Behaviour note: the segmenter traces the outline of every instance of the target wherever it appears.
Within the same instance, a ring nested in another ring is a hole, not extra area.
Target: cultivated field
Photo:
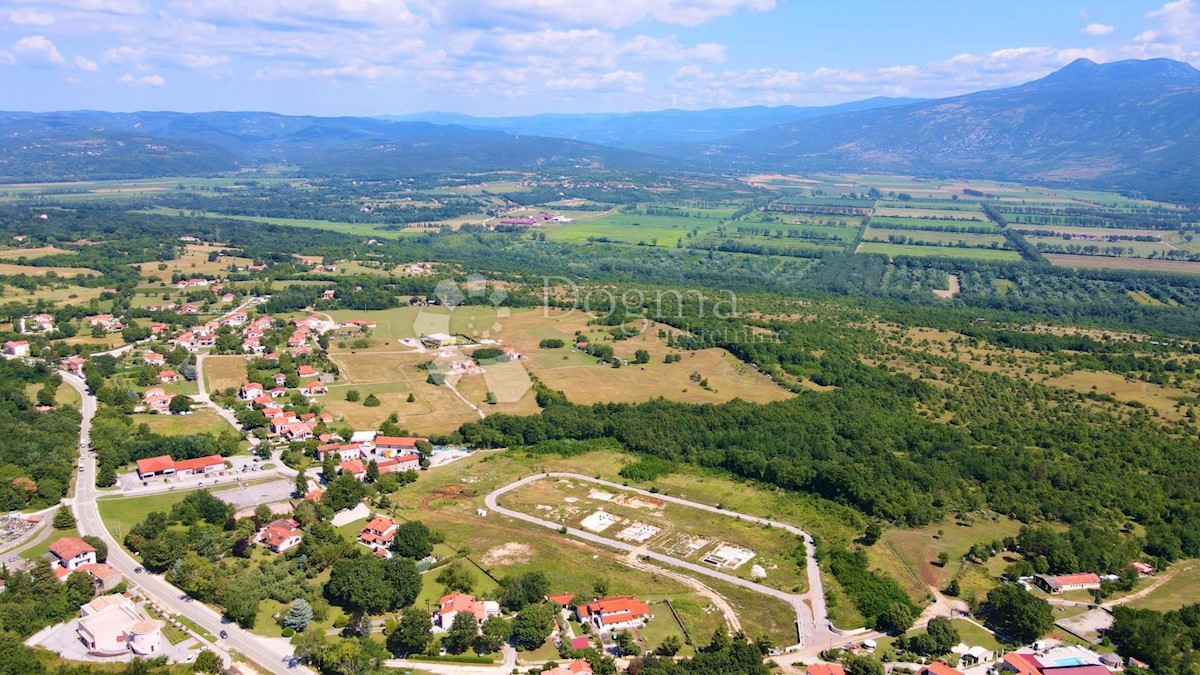
[[[227,356],[207,356],[204,361],[204,369],[205,385],[209,393],[220,391],[230,388],[238,389],[246,380],[247,374],[246,363],[244,357],[235,355]]]
[[[1061,267],[1110,269],[1123,269],[1143,271],[1166,272],[1172,272],[1184,274],[1200,274],[1200,262],[1160,260],[1154,260],[1139,258],[1094,256],[1061,254],[1044,254],[1053,265]]]
[[[44,276],[52,274],[62,277],[73,277],[79,275],[91,276],[100,274],[99,272],[89,268],[46,266],[23,265],[11,263],[0,263],[0,275],[15,275]]]
[[[74,254],[77,252],[50,246],[30,248],[0,249],[0,259],[5,260],[13,260],[23,258],[31,260],[51,255],[66,254]]]
[[[900,256],[952,258],[976,259],[994,261],[1020,261],[1020,254],[1013,250],[978,248],[967,248],[943,246],[931,246],[903,245],[880,242],[863,242],[856,248],[856,253],[874,253],[887,255],[891,257]]]
[[[189,245],[182,256],[173,260],[162,262],[149,262],[136,265],[143,275],[162,282],[169,282],[174,274],[193,275],[206,275],[210,276],[223,274],[232,265],[244,266],[254,263],[250,259],[231,256],[220,257],[213,261],[209,261],[209,253],[226,250],[222,247],[201,245]]]

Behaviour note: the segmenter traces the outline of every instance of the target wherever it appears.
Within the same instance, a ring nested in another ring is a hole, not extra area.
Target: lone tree
[[[181,395],[177,395],[172,397],[169,404],[169,412],[172,414],[183,414],[191,411],[192,407],[191,401],[187,396]]]
[[[386,646],[395,655],[405,655],[423,652],[429,643],[431,638],[429,617],[422,608],[410,607],[405,609],[397,626],[387,638]]]
[[[52,521],[52,525],[54,529],[65,530],[76,528],[76,520],[72,513],[66,507],[61,507],[55,511]]]
[[[314,618],[314,612],[310,604],[303,598],[297,598],[293,602],[289,610],[283,617],[281,621],[281,625],[299,632],[303,631]]]

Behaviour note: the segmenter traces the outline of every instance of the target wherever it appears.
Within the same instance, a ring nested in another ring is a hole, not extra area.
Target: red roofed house
[[[76,356],[70,356],[61,360],[61,365],[66,371],[74,373],[81,373],[86,362],[86,359]]]
[[[586,604],[579,605],[576,609],[578,618],[581,622],[590,621],[596,629],[602,632],[639,627],[643,626],[652,616],[646,603],[637,600],[635,596],[619,596],[594,601]]]
[[[279,433],[289,442],[302,442],[307,440],[312,437],[312,428],[307,424],[300,422],[293,422],[284,425]]]
[[[397,528],[397,523],[392,519],[385,517],[375,517],[361,529],[359,537],[360,542],[375,550],[386,550],[390,545]]]
[[[546,596],[546,601],[559,607],[568,607],[575,596],[571,593],[562,593],[554,595]]]
[[[1090,590],[1100,588],[1101,581],[1098,575],[1091,573],[1063,575],[1055,576],[1040,574],[1034,576],[1033,581],[1046,592],[1056,594],[1066,591],[1079,590]]]
[[[326,453],[335,453],[341,461],[347,461],[361,457],[361,450],[359,444],[349,444],[329,443],[317,447],[318,458],[323,461]]]
[[[21,340],[19,341],[9,341],[4,343],[3,348],[4,354],[13,357],[24,357],[29,355],[30,351],[29,341]]]
[[[144,479],[159,475],[171,475],[175,473],[175,465],[171,457],[167,455],[160,456],[137,460],[136,464],[138,473],[140,478]]]
[[[323,395],[327,393],[327,388],[324,383],[315,380],[308,383],[305,387],[306,394],[312,396]]]
[[[244,383],[241,387],[239,395],[243,400],[252,400],[264,395],[265,391],[262,385],[257,383]]]
[[[807,675],[845,675],[845,670],[842,665],[835,663],[819,663],[817,664],[811,664],[807,666],[806,671]]]
[[[80,538],[76,537],[63,537],[51,543],[48,551],[53,555],[54,559],[51,566],[60,581],[83,565],[96,564],[96,550],[89,544]]]
[[[280,519],[271,522],[256,536],[255,540],[263,544],[274,553],[282,553],[301,544],[302,534],[299,523],[292,519]]]
[[[394,473],[419,470],[420,466],[420,456],[416,454],[412,454],[385,459],[377,460],[377,465],[381,473]]]
[[[581,659],[577,659],[566,665],[560,665],[552,669],[542,671],[542,675],[585,675],[593,673],[593,669],[588,661]],[[586,637],[572,639],[572,645],[576,640],[583,639],[586,643]]]
[[[114,567],[105,563],[79,565],[78,571],[85,572],[90,576],[100,592],[104,593],[110,591],[123,581],[123,575]]]
[[[374,440],[376,454],[389,458],[398,455],[406,455],[418,453],[416,443],[419,441],[427,441],[427,438],[409,437],[376,436]]]
[[[160,366],[165,364],[165,357],[162,355],[155,352],[148,352],[144,354],[143,361],[149,365]]]
[[[494,601],[477,601],[473,596],[461,593],[453,593],[441,597],[439,601],[439,609],[436,615],[439,627],[448,629],[453,623],[455,617],[460,613],[473,614],[477,622],[481,623],[488,618],[500,615],[500,608],[498,603]]]
[[[341,463],[339,472],[343,475],[351,475],[356,479],[362,481],[365,477],[365,467],[362,460],[354,459]]]
[[[935,662],[918,671],[918,675],[965,675],[959,671],[939,662]]]
[[[178,381],[178,374],[172,370],[163,370],[158,373],[158,381],[162,384],[166,384],[173,383]]]
[[[157,335],[163,332],[168,328],[168,324],[160,322],[153,322],[149,324],[149,328],[152,334],[153,335]]]
[[[320,502],[324,494],[324,490],[318,488],[306,493],[303,497],[304,500],[315,502]]]
[[[318,374],[315,370],[312,365],[300,365],[297,370],[297,375],[300,377],[312,377]]]

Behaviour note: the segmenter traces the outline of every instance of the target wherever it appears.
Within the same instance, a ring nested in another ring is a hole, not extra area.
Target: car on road
[[[79,466],[78,469],[79,472],[83,472],[85,471],[85,467],[83,466]]]
[[[8,558],[8,562],[14,562],[18,560],[19,559],[19,555],[13,555]]]
[[[229,636],[227,632],[228,631],[222,630],[219,633],[219,637],[222,639],[228,639]]]
[[[184,660],[186,664],[187,663],[192,663],[195,659],[197,654],[193,653],[189,653]]]
[[[142,573],[145,569],[141,566],[138,566],[134,568],[134,572],[138,574]]]

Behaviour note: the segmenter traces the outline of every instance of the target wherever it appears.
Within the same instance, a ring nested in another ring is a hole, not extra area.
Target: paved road
[[[658,494],[579,474],[554,472],[529,476],[491,492],[485,500],[489,508],[509,517],[556,530],[562,528],[560,524],[497,505],[498,497],[538,480],[549,478],[562,478],[589,482],[622,491],[631,492],[664,501],[782,529],[804,540],[807,556],[808,592],[801,594],[789,593],[718,571],[711,567],[697,564],[653,551],[645,550],[631,544],[575,528],[567,527],[567,533],[581,539],[627,552],[637,551],[643,559],[650,559],[724,581],[786,602],[796,610],[799,642],[797,646],[821,645],[846,636],[829,623],[822,582],[811,536],[805,531],[785,523],[740,513],[663,494]]]
[[[184,600],[185,594],[159,576],[134,572],[140,565],[108,531],[100,516],[96,500],[98,492],[95,486],[96,458],[89,453],[83,453],[84,472],[78,474],[76,492],[71,504],[81,534],[97,536],[107,543],[109,551],[108,563],[117,568],[131,583],[139,586],[160,605],[172,613],[184,615],[214,635],[225,629],[230,637],[216,641],[214,648],[220,653],[227,654],[231,650],[238,651],[266,671],[282,675],[313,672],[301,666],[288,667],[292,649],[287,640],[266,638],[255,636],[224,620],[218,612],[202,603]],[[91,422],[96,412],[97,402],[94,396],[90,395],[82,378],[62,371],[63,381],[80,393],[82,420],[80,434],[81,445],[90,441]]]

